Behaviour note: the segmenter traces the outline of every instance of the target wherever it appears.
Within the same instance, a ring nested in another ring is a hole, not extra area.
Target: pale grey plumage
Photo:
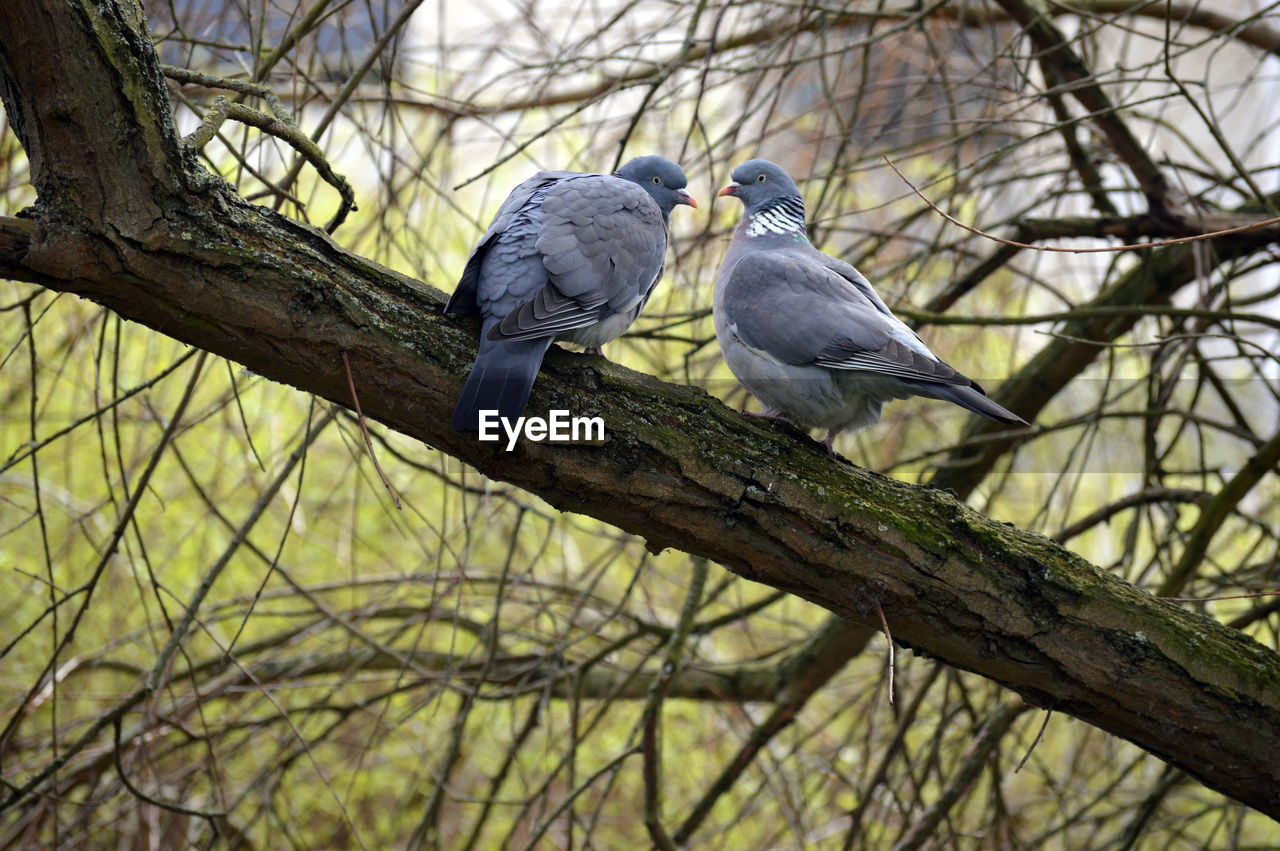
[[[633,159],[613,175],[542,171],[514,189],[471,254],[445,312],[482,315],[481,341],[475,363],[450,420],[456,431],[477,430],[480,410],[493,410],[510,419],[522,413],[542,359],[552,339],[563,339],[594,349],[624,332],[639,314],[660,277],[664,261],[670,212],[677,204],[697,205],[686,190],[686,177],[676,164],[657,156]]]
[[[862,429],[879,421],[884,401],[918,395],[947,400],[1000,422],[1026,424],[1023,420],[989,399],[978,385],[935,356],[912,330],[896,318],[862,275],[849,264],[818,251],[809,242],[805,226],[803,199],[791,178],[777,165],[757,158],[737,168],[720,195],[734,195],[744,202],[745,212],[717,276],[713,301],[714,325],[724,358],[739,381],[763,402],[765,416],[786,416],[805,426],[825,428],[828,451],[837,432]]]

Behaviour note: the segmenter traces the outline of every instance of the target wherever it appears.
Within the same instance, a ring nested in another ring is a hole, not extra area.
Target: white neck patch
[[[750,217],[745,230],[745,235],[749,237],[774,236],[797,236],[806,239],[803,204],[797,200],[785,199],[780,202],[760,210]]]

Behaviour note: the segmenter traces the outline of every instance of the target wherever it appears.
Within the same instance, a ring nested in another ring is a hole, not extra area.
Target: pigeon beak
[[[735,181],[734,181],[723,187],[719,192],[717,196],[726,196],[735,195],[738,188],[740,188],[741,184]]]
[[[698,206],[698,203],[695,197],[683,189],[677,190],[677,194],[680,198],[680,203],[686,204],[695,210]]]

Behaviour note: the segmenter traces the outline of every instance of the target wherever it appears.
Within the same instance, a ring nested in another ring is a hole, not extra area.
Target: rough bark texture
[[[1272,816],[1280,816],[1280,656],[1237,632],[1139,591],[1043,537],[992,521],[939,490],[905,484],[829,459],[817,444],[774,426],[751,423],[695,388],[669,385],[593,357],[552,351],[533,393],[532,409],[565,408],[606,419],[608,435],[604,445],[522,444],[512,453],[449,430],[448,414],[474,352],[476,327],[443,318],[441,293],[344,251],[321,232],[249,204],[199,169],[176,141],[163,86],[134,4],[67,2],[53,9],[33,0],[15,0],[0,7],[0,84],[8,112],[29,154],[40,203],[22,219],[0,219],[0,274],[92,299],[132,320],[246,365],[257,373],[345,405],[350,403],[340,355],[347,351],[366,414],[569,511],[585,513],[644,537],[651,548],[674,547],[715,560],[743,576],[797,594],[859,624],[876,625],[879,603],[897,641],[1004,684],[1037,705],[1053,707],[1132,741],[1213,787]]]

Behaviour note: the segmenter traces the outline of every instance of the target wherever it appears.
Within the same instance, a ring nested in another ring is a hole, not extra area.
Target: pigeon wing
[[[542,204],[543,222],[535,242],[549,277],[547,284],[511,312],[488,333],[491,339],[521,340],[548,336],[591,325],[611,315],[632,310],[646,301],[662,270],[667,238],[666,222],[656,202],[644,189],[629,181],[605,175],[586,175],[552,186]]]
[[[896,317],[867,280],[853,265],[820,252],[814,248],[813,252],[824,266],[844,279],[869,301],[876,311],[888,319],[892,329],[891,333],[899,342],[929,359],[938,360],[917,334]]]
[[[928,352],[916,336],[890,313],[884,312],[861,288],[825,264],[793,251],[760,251],[743,258],[734,269],[723,293],[724,313],[741,341],[761,355],[781,363],[865,371],[910,380],[967,385],[972,382]]]
[[[775,362],[796,365],[813,364],[825,348],[842,339],[860,349],[873,351],[884,346],[890,337],[883,324],[859,315],[861,311],[848,286],[821,266],[791,252],[762,250],[747,253],[732,270],[723,290],[722,304],[725,317],[737,335],[749,347]]]
[[[470,253],[461,277],[445,309],[446,314],[471,315],[479,312],[478,290],[482,263],[488,253],[498,240],[520,219],[527,219],[532,211],[530,207],[541,202],[534,200],[536,196],[543,195],[548,187],[576,175],[572,171],[541,171],[523,182],[513,189],[497,212],[485,233]]]

